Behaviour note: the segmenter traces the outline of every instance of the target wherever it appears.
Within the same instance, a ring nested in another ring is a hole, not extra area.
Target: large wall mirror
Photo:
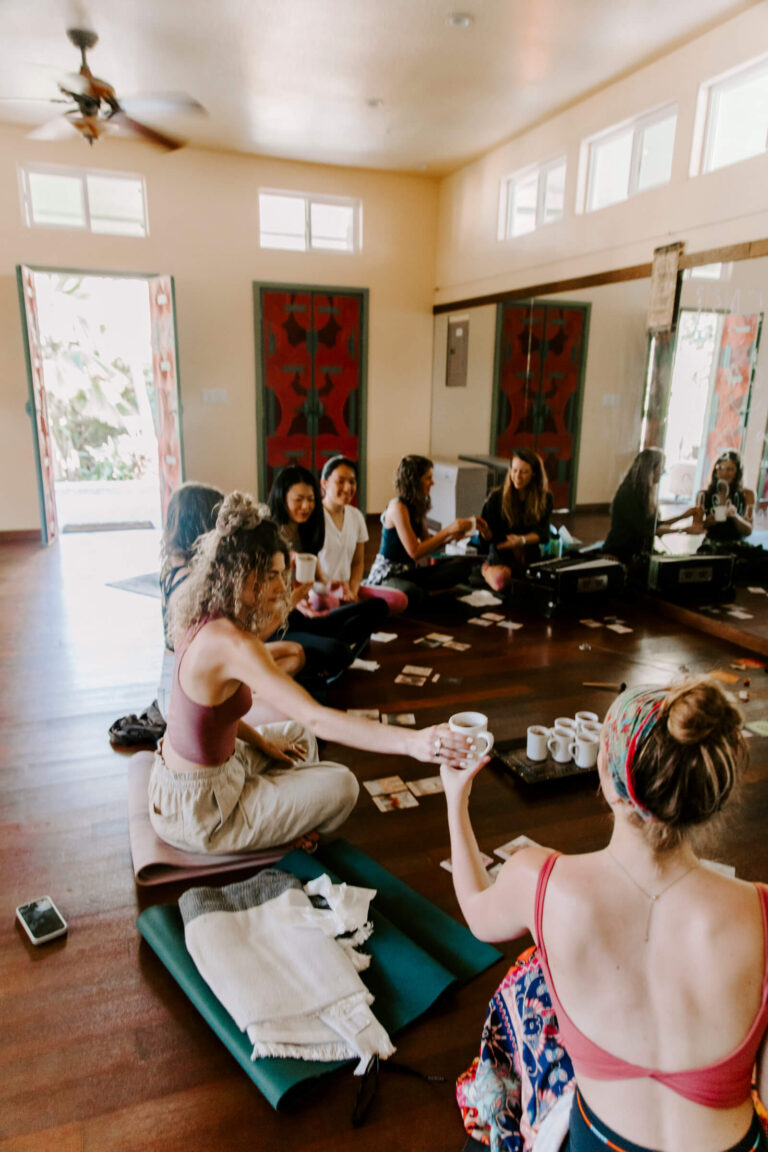
[[[570,509],[606,512],[620,481],[642,445],[655,445],[665,451],[666,465],[660,491],[661,506],[683,508],[695,502],[699,490],[708,484],[715,458],[723,448],[735,448],[743,458],[743,485],[756,493],[755,536],[765,530],[768,505],[768,335],[761,331],[768,290],[768,256],[693,267],[683,275],[676,337],[665,348],[667,362],[661,392],[652,392],[654,357],[650,355],[647,328],[650,276],[536,296],[530,304],[587,305],[586,356],[572,415],[577,427]],[[435,316],[431,451],[434,458],[455,460],[460,454],[493,455],[499,402],[496,380],[501,305],[494,302],[442,312]],[[467,367],[462,386],[446,386],[451,348],[449,324],[462,329],[462,356]],[[683,533],[675,540],[664,538],[672,551],[695,551],[702,538]]]

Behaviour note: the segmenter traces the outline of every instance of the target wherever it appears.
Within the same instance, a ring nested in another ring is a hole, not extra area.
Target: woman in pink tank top
[[[355,775],[341,764],[318,760],[316,737],[363,749],[410,756],[420,761],[437,763],[439,756],[459,765],[466,751],[466,741],[443,724],[419,730],[381,725],[321,706],[280,667],[264,642],[285,620],[292,601],[287,587],[288,549],[266,507],[244,493],[233,492],[222,501],[213,530],[199,539],[175,608],[175,663],[167,728],[153,764],[149,790],[149,817],[159,837],[184,851],[230,853],[285,844],[310,831],[333,831],[353,809],[359,791]],[[253,727],[242,721],[253,701],[265,703],[290,720]]]
[[[562,1039],[577,1075],[565,1148],[572,1152],[679,1152],[756,1152],[768,1148],[768,1140],[755,1113],[751,1088],[753,1068],[760,1098],[768,1098],[768,1062],[764,1057],[768,1024],[768,890],[704,866],[696,851],[702,831],[710,834],[747,761],[741,716],[716,682],[699,679],[667,689],[639,688],[623,693],[610,708],[602,732],[598,766],[602,791],[614,818],[608,847],[582,855],[561,856],[538,846],[523,847],[506,862],[493,885],[487,876],[471,826],[468,805],[472,781],[482,763],[464,770],[443,764],[455,890],[468,925],[479,938],[493,942],[533,934]]]

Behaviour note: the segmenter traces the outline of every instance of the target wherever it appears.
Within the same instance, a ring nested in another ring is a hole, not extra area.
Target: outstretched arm
[[[539,872],[550,852],[542,848],[524,848],[512,856],[504,865],[496,880],[492,883],[483,865],[469,815],[468,804],[473,778],[486,762],[482,760],[474,767],[456,770],[443,763],[441,771],[446,797],[451,847],[452,877],[455,891],[463,916],[474,935],[480,939],[493,942],[513,939],[532,929],[536,883]]]
[[[392,501],[389,507],[388,514],[404,548],[412,560],[417,561],[436,551],[446,543],[469,533],[473,530],[472,518],[459,518],[433,535],[421,541],[414,531],[405,505],[400,501]]]

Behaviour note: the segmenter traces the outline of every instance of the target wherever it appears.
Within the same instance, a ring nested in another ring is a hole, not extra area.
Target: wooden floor
[[[313,1098],[289,1114],[274,1114],[135,931],[135,917],[148,902],[177,900],[179,887],[136,892],[127,841],[126,758],[110,749],[106,730],[117,716],[144,708],[153,699],[162,661],[159,602],[107,586],[107,581],[156,570],[156,533],[70,535],[49,551],[30,544],[0,545],[0,711],[2,718],[0,778],[1,1002],[0,1150],[156,1150],[188,1152],[248,1149],[327,1150],[353,1149],[453,1152],[464,1142],[452,1084],[476,1052],[488,1000],[504,971],[503,962],[445,999],[424,1019],[397,1038],[398,1060],[423,1072],[444,1074],[446,1083],[432,1085],[385,1071],[366,1127],[354,1131],[349,1125],[356,1085],[346,1072],[323,1080]],[[467,706],[487,712],[497,739],[521,736],[527,725],[588,708],[603,714],[613,694],[582,687],[584,681],[664,683],[684,665],[693,673],[730,669],[742,652],[727,642],[682,628],[646,606],[623,603],[612,608],[634,631],[623,635],[582,626],[576,619],[543,620],[517,604],[505,614],[525,625],[515,632],[469,625],[470,610],[452,603],[425,621],[395,620],[396,642],[371,646],[381,671],[348,673],[332,692],[335,706],[414,712],[425,725]],[[519,832],[566,851],[592,850],[605,842],[610,825],[592,776],[556,785],[526,786],[497,764],[485,770],[473,790],[472,809],[481,847],[488,852]],[[365,791],[342,834],[446,911],[457,914],[449,875],[438,865],[448,852],[442,796],[427,797],[413,810],[381,815]],[[715,853],[746,878],[768,878],[768,740],[755,735],[743,800]],[[67,940],[34,949],[14,923],[14,906],[46,892],[55,898],[71,924]],[[351,765],[362,781],[395,772],[410,780],[433,772],[420,764],[329,747],[329,755]],[[407,662],[430,665],[441,679],[420,689],[397,686],[393,678]],[[432,630],[448,632],[473,645],[466,653],[414,646],[414,640]],[[754,673],[747,719],[765,717],[768,676]],[[518,941],[504,950],[510,959],[521,947]]]

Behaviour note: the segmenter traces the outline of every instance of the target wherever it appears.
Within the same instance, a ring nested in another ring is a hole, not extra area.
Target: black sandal
[[[165,732],[166,723],[159,709],[156,700],[139,716],[130,714],[115,721],[109,729],[109,738],[112,746],[121,747],[130,747],[151,745],[155,747]]]

